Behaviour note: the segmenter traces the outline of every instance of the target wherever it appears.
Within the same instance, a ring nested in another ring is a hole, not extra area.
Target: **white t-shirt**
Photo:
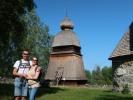
[[[26,61],[22,59],[21,60],[21,66],[20,64],[20,60],[17,60],[13,66],[15,68],[17,68],[18,70],[18,73],[21,74],[27,74],[28,70],[29,72],[30,67],[32,64],[32,62],[30,61]],[[29,64],[30,64],[30,65],[29,66]],[[18,69],[18,68],[19,68],[20,69]]]

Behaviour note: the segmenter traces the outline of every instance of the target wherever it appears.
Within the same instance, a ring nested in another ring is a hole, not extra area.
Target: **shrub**
[[[123,94],[128,94],[130,91],[128,85],[129,84],[125,84],[122,91]]]

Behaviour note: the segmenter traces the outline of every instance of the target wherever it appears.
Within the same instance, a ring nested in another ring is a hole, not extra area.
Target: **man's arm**
[[[18,71],[17,67],[16,69],[15,67],[13,70],[13,75],[17,77],[24,77],[26,76],[22,74],[18,74],[17,70]]]
[[[13,70],[13,75],[15,76],[19,76],[17,72],[18,70],[19,69],[15,68]]]

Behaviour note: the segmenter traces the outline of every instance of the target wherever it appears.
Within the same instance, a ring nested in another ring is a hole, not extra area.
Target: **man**
[[[15,76],[14,88],[14,92],[15,100],[22,100],[20,99],[25,100],[26,100],[26,98],[28,90],[28,84],[26,78],[25,79],[27,72],[28,72],[31,65],[31,61],[29,61],[29,52],[26,50],[25,49],[22,53],[22,59],[21,60],[17,60],[13,66],[14,67],[13,71],[13,75]]]

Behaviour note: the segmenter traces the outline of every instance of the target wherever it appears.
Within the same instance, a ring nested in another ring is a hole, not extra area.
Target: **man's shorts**
[[[14,91],[14,96],[27,96],[28,90],[28,83],[26,79],[21,79],[23,78],[16,77],[14,83],[15,88]]]

